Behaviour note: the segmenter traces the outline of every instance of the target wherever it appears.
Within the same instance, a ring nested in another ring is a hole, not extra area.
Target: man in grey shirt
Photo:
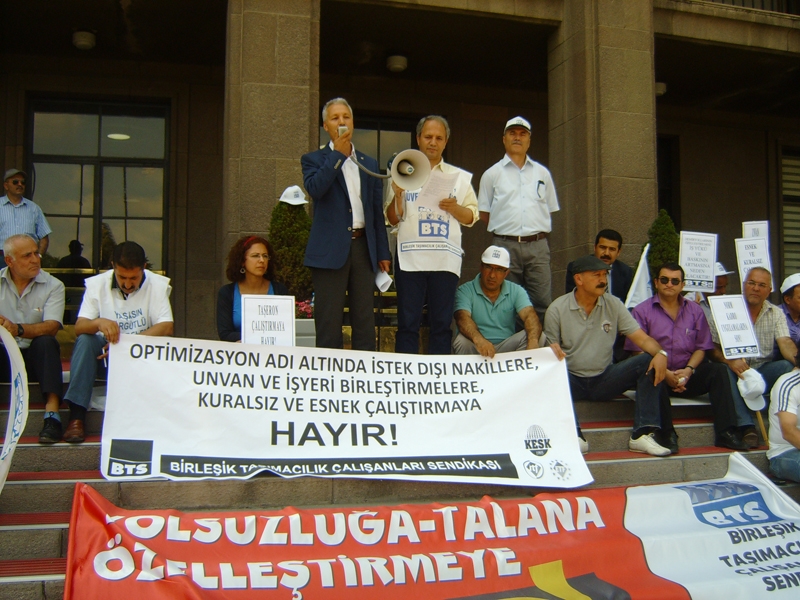
[[[16,234],[6,239],[3,245],[6,267],[0,270],[0,324],[15,338],[24,359],[29,380],[38,381],[46,405],[45,410],[44,425],[39,436],[39,443],[54,443],[62,439],[62,428],[58,411],[63,390],[62,369],[59,344],[55,336],[62,326],[65,299],[64,284],[41,269],[41,258],[36,240],[26,234]],[[10,373],[8,359],[0,357],[0,378],[8,382]]]
[[[544,333],[550,346],[560,349],[566,356],[572,400],[608,401],[634,386],[637,390],[633,431],[629,443],[629,450],[657,456],[665,456],[678,450],[670,411],[660,403],[661,390],[666,374],[667,354],[655,340],[643,331],[618,298],[606,293],[608,265],[593,255],[580,258],[573,262],[573,273],[576,286],[573,292],[561,296],[550,305],[545,316]],[[645,352],[620,362],[612,364],[613,345],[618,333],[626,336]],[[582,452],[588,452],[588,445],[578,425],[578,433]]]

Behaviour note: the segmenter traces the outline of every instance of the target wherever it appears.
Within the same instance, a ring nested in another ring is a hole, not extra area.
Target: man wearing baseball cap
[[[502,138],[506,153],[502,159],[486,171],[481,178],[478,205],[481,219],[487,223],[487,229],[494,234],[493,244],[508,249],[511,263],[508,280],[524,286],[535,309],[541,320],[551,300],[550,252],[547,237],[551,230],[551,213],[560,210],[551,173],[542,165],[532,160],[527,154],[531,141],[531,126],[527,120],[518,116],[509,120],[506,124]]]
[[[18,169],[8,169],[4,175],[4,187],[6,195],[0,198],[0,248],[8,237],[18,234],[26,234],[32,237],[37,243],[39,254],[43,255],[47,251],[51,229],[40,207],[29,199],[23,197],[25,189],[27,177],[26,173]]]
[[[537,348],[542,327],[524,289],[519,285],[506,281],[510,264],[510,257],[507,249],[490,245],[482,254],[480,274],[458,288],[455,301],[455,319],[459,332],[453,341],[453,354],[478,354],[491,358],[497,353]],[[518,315],[524,325],[524,330],[515,333],[515,320]]]
[[[786,317],[787,324],[792,341],[797,345],[800,341],[800,272],[789,276],[785,279],[780,288],[783,301],[781,308]]]
[[[633,430],[629,442],[629,450],[657,456],[668,456],[672,451],[658,442],[655,435],[660,432],[668,433],[673,431],[671,415],[667,408],[662,412],[660,397],[665,381],[668,355],[652,337],[646,334],[617,297],[606,293],[608,271],[610,266],[592,254],[573,261],[573,274],[576,287],[572,292],[558,298],[549,307],[545,317],[544,330],[547,341],[558,357],[559,350],[566,355],[569,383],[573,401],[609,401],[631,388],[636,388],[636,398]],[[612,363],[613,347],[618,333],[626,336],[644,352],[618,363]],[[578,435],[582,452],[588,452],[588,445],[578,425]]]

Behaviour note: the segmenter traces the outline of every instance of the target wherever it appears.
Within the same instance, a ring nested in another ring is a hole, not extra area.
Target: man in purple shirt
[[[694,397],[708,393],[714,416],[715,442],[716,446],[739,450],[748,450],[748,445],[744,443],[736,426],[736,415],[730,379],[725,365],[704,360],[706,351],[714,348],[708,323],[701,306],[682,297],[684,285],[684,270],[676,263],[665,263],[660,268],[655,283],[656,295],[633,308],[632,314],[645,333],[656,340],[668,354],[665,394],[662,398],[662,410],[669,407],[669,394],[684,397]],[[625,350],[635,351],[640,350],[628,338]],[[665,445],[673,440],[663,440],[660,444]]]
[[[785,315],[791,339],[796,345],[800,345],[800,273],[790,275],[786,278],[781,286],[781,290],[783,302],[781,308]]]

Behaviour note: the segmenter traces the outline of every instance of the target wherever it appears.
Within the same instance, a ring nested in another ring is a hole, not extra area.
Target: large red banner
[[[130,511],[115,507],[87,485],[77,483],[71,520],[65,598],[143,598],[154,599],[247,598],[446,599],[523,599],[528,598],[614,600],[633,598],[676,600],[690,597],[684,588],[649,571],[640,539],[625,529],[626,488],[543,494],[523,500],[495,500],[487,496],[477,502],[360,508],[298,509],[182,513],[174,510]]]

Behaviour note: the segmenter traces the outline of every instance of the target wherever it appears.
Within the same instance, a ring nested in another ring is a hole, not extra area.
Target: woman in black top
[[[227,277],[232,283],[225,285],[219,290],[218,297],[216,322],[220,340],[235,342],[241,341],[241,296],[246,294],[259,295],[291,295],[288,290],[281,282],[274,281],[275,271],[274,251],[270,243],[264,238],[257,236],[246,236],[239,239],[232,247],[228,255],[226,273]]]

